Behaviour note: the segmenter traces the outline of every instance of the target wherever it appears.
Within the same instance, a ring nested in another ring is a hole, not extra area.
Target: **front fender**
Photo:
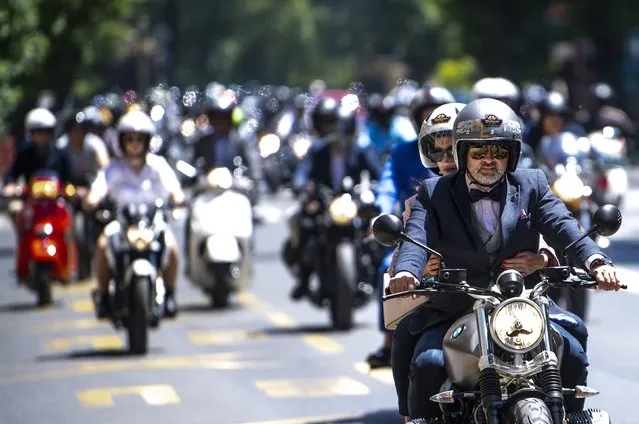
[[[148,277],[152,282],[156,280],[157,275],[157,271],[155,267],[151,263],[151,262],[145,259],[136,259],[131,264],[126,271],[125,276],[125,281],[130,282],[135,277]]]
[[[207,259],[215,263],[223,262],[226,263],[235,263],[240,261],[241,257],[241,252],[239,246],[235,237],[228,234],[216,234],[208,237],[206,241],[206,251]]]

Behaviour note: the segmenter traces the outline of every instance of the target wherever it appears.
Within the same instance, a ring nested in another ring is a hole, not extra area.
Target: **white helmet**
[[[520,89],[511,81],[501,77],[495,78],[483,78],[475,82],[471,90],[471,96],[473,100],[484,98],[490,98],[502,101],[508,101],[512,104],[516,103],[520,97]]]
[[[144,147],[146,152],[150,152],[150,144],[151,138],[156,134],[156,128],[152,120],[146,113],[139,110],[133,110],[124,114],[120,119],[116,127],[117,131],[117,137],[118,141],[117,146],[120,149],[114,149],[117,156],[122,157],[125,151],[122,140],[122,134],[127,133],[140,133],[148,136],[145,142]]]
[[[25,130],[27,133],[35,129],[47,129],[54,130],[57,124],[57,120],[55,116],[48,110],[44,108],[35,108],[28,113],[25,118],[24,124],[25,126]]]
[[[462,103],[447,103],[435,109],[426,120],[424,120],[419,133],[418,140],[418,145],[421,161],[424,167],[429,168],[437,168],[437,161],[430,157],[429,151],[434,144],[435,137],[443,137],[452,136],[452,131],[454,122],[458,114],[466,105]]]
[[[150,137],[154,136],[156,132],[156,128],[150,117],[144,112],[137,110],[133,110],[124,114],[120,119],[116,127],[119,136],[124,133],[139,133],[147,135]]]

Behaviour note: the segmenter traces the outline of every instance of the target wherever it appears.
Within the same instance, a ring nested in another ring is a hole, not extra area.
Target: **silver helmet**
[[[435,109],[428,118],[423,121],[418,138],[418,142],[419,152],[422,164],[427,168],[437,168],[437,161],[431,157],[430,152],[434,146],[434,139],[437,137],[447,137],[452,136],[453,124],[457,115],[467,105],[463,103],[447,103]]]
[[[471,102],[458,114],[453,126],[453,154],[458,170],[466,169],[467,154],[469,145],[474,144],[509,143],[509,153],[507,170],[511,172],[516,169],[521,150],[522,136],[522,125],[516,113],[506,104],[498,100],[487,98],[483,98]]]

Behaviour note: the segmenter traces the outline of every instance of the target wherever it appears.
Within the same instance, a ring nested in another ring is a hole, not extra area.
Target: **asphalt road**
[[[362,363],[364,357],[381,342],[376,326],[376,304],[372,304],[357,314],[357,327],[349,333],[335,333],[328,330],[328,313],[305,303],[293,303],[287,298],[292,279],[279,261],[279,250],[286,229],[281,214],[291,201],[279,197],[266,202],[271,223],[257,228],[255,277],[248,291],[238,296],[231,310],[210,311],[207,300],[185,279],[181,279],[178,298],[183,311],[175,321],[165,321],[151,336],[151,353],[145,357],[128,357],[123,352],[124,335],[95,320],[89,296],[90,281],[55,290],[56,305],[43,311],[33,307],[34,297],[13,282],[13,235],[4,217],[0,217],[0,356],[0,424],[38,423],[45,424],[108,423],[125,422],[162,424],[309,423],[403,423],[396,411],[396,399],[389,369],[369,373]],[[615,423],[639,423],[634,407],[639,389],[639,341],[634,323],[639,303],[639,257],[639,190],[632,191],[624,208],[624,224],[609,248],[632,289],[622,293],[593,293],[590,323],[590,386],[600,389],[601,395],[588,401],[586,405],[608,409]]]

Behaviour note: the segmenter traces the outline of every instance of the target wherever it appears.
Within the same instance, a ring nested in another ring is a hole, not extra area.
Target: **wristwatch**
[[[590,265],[590,270],[591,272],[595,270],[597,268],[601,266],[606,265],[614,266],[614,265],[611,259],[604,257],[602,258],[598,258],[593,260]]]

